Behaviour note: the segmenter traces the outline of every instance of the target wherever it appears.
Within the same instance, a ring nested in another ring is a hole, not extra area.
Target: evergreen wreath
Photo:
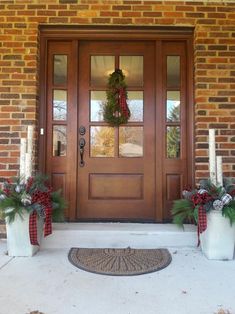
[[[107,88],[108,87],[106,92],[107,100],[104,106],[103,110],[104,120],[112,126],[117,126],[127,123],[130,117],[130,111],[127,104],[127,85],[125,81],[125,77],[121,69],[116,69],[109,77]]]

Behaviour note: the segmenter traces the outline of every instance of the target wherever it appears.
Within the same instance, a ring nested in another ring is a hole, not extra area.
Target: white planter
[[[212,210],[207,215],[207,228],[200,236],[201,247],[204,254],[208,259],[223,260],[232,260],[234,256],[235,236],[235,226],[233,223],[232,227],[228,218],[223,217],[221,211]]]
[[[7,243],[8,255],[10,256],[27,257],[32,256],[39,250],[39,246],[35,246],[30,244],[29,229],[29,214],[25,211],[23,216],[23,220],[19,215],[16,215],[15,220],[11,223],[6,223],[7,239]],[[37,219],[37,229],[38,239],[39,245],[41,240],[43,232],[43,219]]]

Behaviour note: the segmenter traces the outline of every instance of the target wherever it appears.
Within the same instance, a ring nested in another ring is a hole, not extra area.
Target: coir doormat
[[[122,249],[104,248],[106,249],[98,248],[71,248],[69,252],[68,257],[69,261],[75,266],[83,270],[94,273],[106,275],[119,276],[130,276],[144,274],[154,272],[162,269],[168,266],[172,260],[169,251],[166,249],[136,249],[128,248]]]

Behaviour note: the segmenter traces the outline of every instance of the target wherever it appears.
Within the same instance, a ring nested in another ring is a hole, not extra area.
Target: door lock
[[[81,136],[85,135],[86,131],[86,128],[84,126],[80,126],[79,129],[79,133]]]

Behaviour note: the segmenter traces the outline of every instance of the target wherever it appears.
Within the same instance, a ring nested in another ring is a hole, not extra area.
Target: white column
[[[26,160],[25,162],[26,156],[26,140],[25,138],[21,138],[20,143],[20,176],[22,179],[23,180],[25,176],[25,170]]]
[[[222,156],[217,156],[216,159],[217,175],[217,182],[218,186],[223,186],[223,177],[222,162]]]
[[[209,129],[209,165],[210,179],[212,183],[216,185],[216,162],[215,145],[215,129]]]

